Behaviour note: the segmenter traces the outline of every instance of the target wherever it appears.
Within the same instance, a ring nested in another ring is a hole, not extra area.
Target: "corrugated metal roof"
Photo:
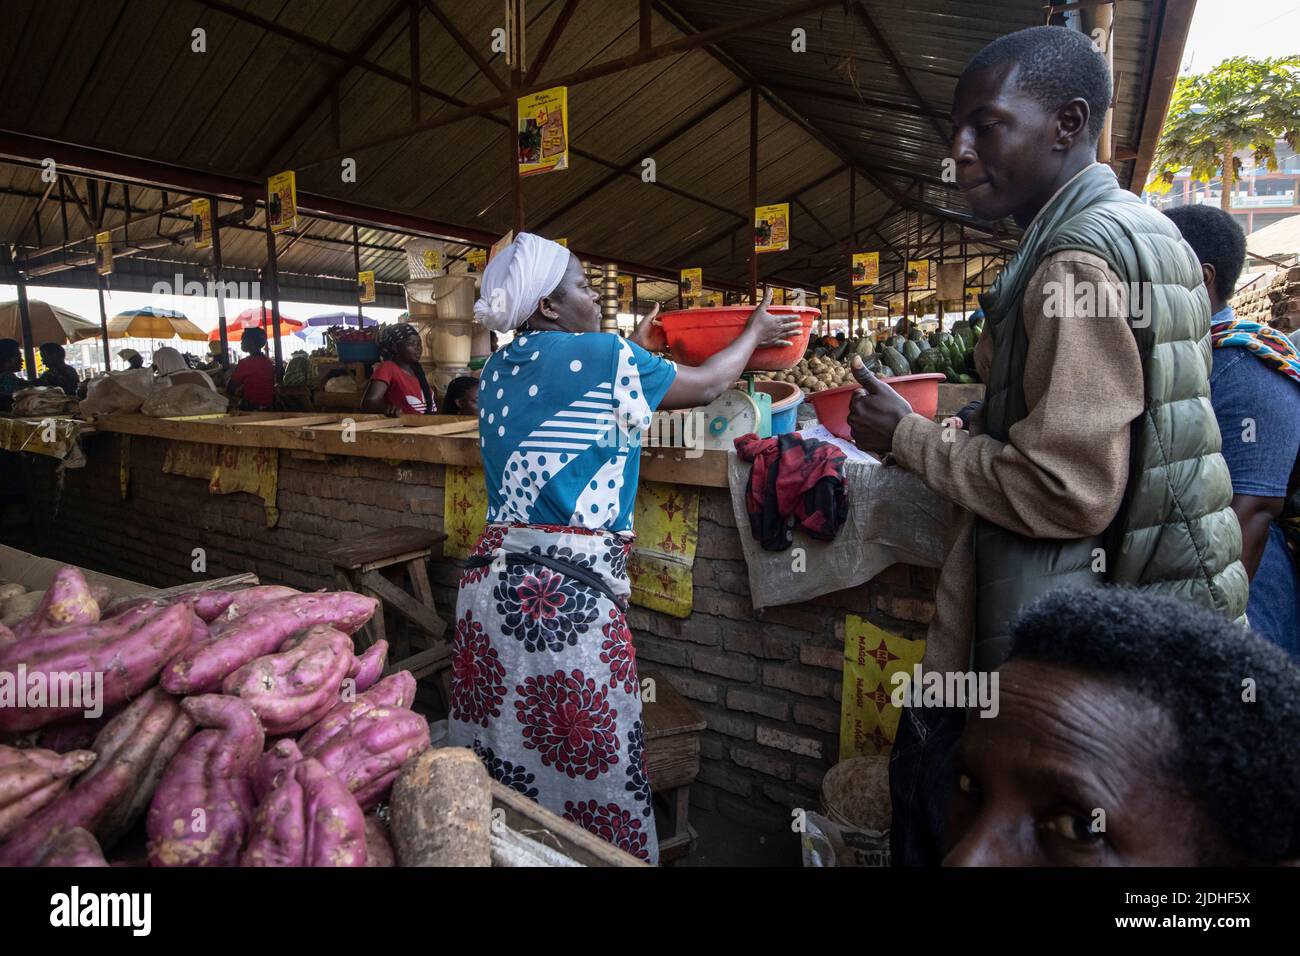
[[[524,181],[523,194],[529,226],[592,255],[671,270],[700,265],[709,281],[737,287],[747,283],[749,98],[745,85],[751,76],[764,88],[759,110],[759,203],[793,200],[791,250],[761,257],[760,276],[809,288],[847,275],[847,252],[880,249],[885,282],[901,264],[896,255],[934,229],[936,210],[962,220],[970,211],[940,175],[953,88],[966,60],[997,35],[1045,21],[1042,0],[908,0],[906,4],[849,0],[570,87],[570,169]],[[508,113],[505,107],[347,153],[357,161],[357,182],[342,181],[340,144],[362,144],[411,127],[409,6],[405,0],[366,4],[320,3],[313,0],[8,0],[0,43],[0,128],[256,180],[287,167],[298,170],[300,190],[501,235],[512,222]],[[501,95],[424,2],[418,4],[420,120],[427,123]],[[558,77],[638,51],[638,3],[632,0],[579,2],[540,74]],[[1117,3],[1115,143],[1135,148],[1148,80],[1152,0]],[[298,236],[280,236],[281,272],[306,276],[352,277],[351,225],[324,219],[303,221]],[[791,0],[654,0],[653,44],[781,10]],[[45,188],[38,170],[0,165],[0,242],[36,247],[32,214]],[[503,20],[501,3],[436,3],[503,81],[509,77],[502,55],[489,50],[491,30]],[[404,279],[404,234],[361,228],[362,262],[382,283]],[[257,269],[267,258],[259,211],[245,224],[223,229],[223,255],[230,268]],[[136,263],[207,263],[184,237],[184,209],[162,219],[161,235],[177,234],[178,243],[138,253]],[[528,0],[527,60],[535,60],[566,5],[563,0]],[[57,195],[38,214],[41,244],[63,241]],[[161,191],[132,187],[133,214],[163,205]],[[104,219],[110,228],[128,216],[119,186]],[[131,241],[158,240],[157,218],[131,227]],[[849,212],[849,164],[858,169],[855,212]],[[657,184],[641,180],[641,159],[655,159]],[[83,236],[86,225],[70,202],[70,231]],[[806,31],[806,53],[792,50],[793,28]],[[206,52],[191,48],[194,29],[206,30]],[[908,189],[913,211],[897,209],[893,199]],[[956,226],[944,233],[955,252]]]

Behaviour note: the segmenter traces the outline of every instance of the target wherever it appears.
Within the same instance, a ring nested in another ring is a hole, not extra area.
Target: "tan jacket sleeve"
[[[893,440],[893,456],[936,491],[967,510],[1015,533],[1042,538],[1073,538],[1103,531],[1118,512],[1127,478],[1130,441],[1129,425],[1143,410],[1143,375],[1137,346],[1122,309],[1106,308],[1107,303],[1126,301],[1119,278],[1098,256],[1071,250],[1047,258],[1028,282],[1021,306],[1028,346],[1023,380],[1028,415],[1010,429],[1008,441],[946,428],[913,413],[901,420]],[[977,368],[986,377],[991,348],[977,349]]]

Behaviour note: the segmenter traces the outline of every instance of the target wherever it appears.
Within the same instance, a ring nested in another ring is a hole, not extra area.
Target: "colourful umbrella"
[[[120,313],[109,320],[108,331],[110,338],[170,339],[175,336],[187,341],[202,341],[207,339],[208,335],[181,313],[176,311],[148,307]]]
[[[39,300],[29,300],[29,311],[34,341],[31,346],[35,348],[47,342],[66,344],[95,337],[100,334],[100,325],[61,308]],[[20,312],[18,301],[0,302],[0,338],[8,338],[23,342]]]
[[[234,318],[227,320],[227,330],[230,338],[237,338],[236,334],[247,328],[261,328],[263,324],[262,308],[251,308],[245,310]],[[303,322],[287,316],[281,312],[280,323],[282,334],[293,332],[303,327]],[[271,310],[267,309],[265,315],[265,324],[269,336],[274,327]],[[215,328],[206,337],[211,341],[219,341],[220,337],[219,328]]]

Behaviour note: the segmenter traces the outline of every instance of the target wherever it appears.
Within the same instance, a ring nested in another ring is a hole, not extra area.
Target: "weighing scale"
[[[703,414],[705,425],[702,442],[705,448],[712,450],[729,450],[734,448],[734,439],[754,432],[761,438],[771,437],[771,396],[754,388],[753,373],[746,372],[742,377],[746,383],[746,389],[735,388],[725,391],[710,404],[695,409]]]

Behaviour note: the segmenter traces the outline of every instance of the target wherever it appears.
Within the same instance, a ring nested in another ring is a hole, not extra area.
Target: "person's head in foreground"
[[[487,264],[481,284],[482,294],[475,306],[475,319],[493,331],[536,331],[599,332],[600,326],[599,293],[588,281],[580,260],[562,245],[530,233],[522,233]]]
[[[249,355],[257,355],[266,347],[267,337],[263,328],[251,327],[243,330],[241,336],[241,350]]]
[[[1168,210],[1164,214],[1175,223],[1182,236],[1193,249],[1200,263],[1213,314],[1223,311],[1232,295],[1245,262],[1246,242],[1244,232],[1230,214],[1219,208],[1202,204],[1192,204]]]
[[[1013,648],[999,671],[999,709],[995,718],[970,717],[955,756],[956,786],[949,818],[947,865],[1294,865],[1300,857],[1300,674],[1284,652],[1213,611],[1177,600],[1119,588],[1054,591],[1034,603],[1012,624]]]
[[[441,408],[442,413],[457,415],[476,415],[478,411],[478,400],[479,380],[471,376],[463,376],[453,379],[448,385]]]
[[[1063,184],[1096,159],[1097,143],[1111,97],[1111,80],[1104,57],[1094,49],[1089,36],[1065,27],[1040,25],[1003,36],[984,47],[969,63],[959,79],[954,100],[951,157],[956,165],[956,182],[977,216],[990,222],[1011,215],[1023,228]]]

